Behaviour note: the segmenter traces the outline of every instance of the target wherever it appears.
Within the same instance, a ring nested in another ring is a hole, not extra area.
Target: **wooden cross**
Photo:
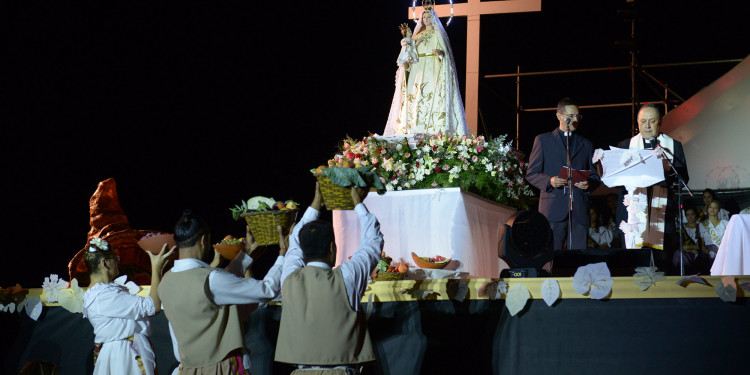
[[[454,4],[454,16],[467,16],[467,22],[466,84],[465,103],[465,110],[468,129],[474,134],[478,134],[478,104],[479,70],[480,21],[480,16],[484,14],[516,13],[521,12],[532,12],[541,11],[541,0],[513,0],[493,1],[467,0],[467,2]],[[451,7],[448,3],[434,6],[434,10],[439,17],[449,17],[451,13]],[[420,15],[423,9],[420,5],[416,10],[416,14]],[[413,9],[409,7],[409,18],[411,18]]]

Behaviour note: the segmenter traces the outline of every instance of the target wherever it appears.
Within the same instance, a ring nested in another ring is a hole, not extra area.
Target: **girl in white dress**
[[[709,274],[712,261],[709,257],[709,251],[705,246],[705,239],[709,236],[704,226],[697,221],[697,210],[691,207],[684,209],[685,221],[681,235],[682,247],[682,263],[680,263],[680,253],[679,249],[673,254],[673,263],[676,268],[684,267],[686,274],[693,274],[697,273],[704,274]]]
[[[728,222],[727,220],[720,219],[719,214],[721,208],[719,202],[714,200],[707,205],[707,209],[708,218],[702,223],[706,230],[707,234],[705,239],[706,247],[709,251],[709,256],[713,259],[715,256],[721,243],[722,238],[727,226]]]
[[[698,212],[700,221],[704,221],[708,219],[708,207],[711,202],[717,200],[715,191],[709,188],[704,190],[702,195],[702,199],[704,203],[704,209]],[[719,219],[728,221],[730,217],[729,213],[726,209],[720,208],[718,215]]]
[[[608,226],[602,225],[598,212],[594,207],[589,207],[590,221],[590,227],[588,228],[587,245],[588,248],[610,248],[613,240],[613,233]]]
[[[140,374],[151,375],[155,374],[155,356],[148,336],[151,330],[149,318],[160,311],[161,305],[157,292],[163,266],[176,247],[166,252],[166,243],[158,255],[148,254],[151,259],[152,269],[152,279],[149,297],[142,297],[130,293],[126,287],[113,282],[114,278],[119,275],[119,258],[106,241],[100,238],[93,238],[90,242],[84,260],[89,271],[91,282],[89,289],[83,294],[83,317],[88,318],[94,329],[96,347],[94,354],[95,362],[94,375],[113,374],[120,375]]]

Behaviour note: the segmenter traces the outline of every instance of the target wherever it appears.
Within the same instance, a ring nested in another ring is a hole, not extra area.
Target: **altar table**
[[[391,191],[379,196],[376,192],[370,192],[364,201],[369,211],[378,218],[384,238],[384,251],[397,263],[406,263],[411,267],[416,267],[410,253],[431,257],[438,255],[454,260],[445,268],[468,273],[471,278],[498,278],[501,266],[497,249],[499,229],[516,210],[496,203],[457,188],[442,188],[399,191]],[[340,264],[355,252],[359,244],[360,228],[355,211],[336,210],[332,213],[337,249],[336,265]]]

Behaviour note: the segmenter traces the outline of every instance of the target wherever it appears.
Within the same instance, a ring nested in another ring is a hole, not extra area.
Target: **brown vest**
[[[245,347],[243,332],[238,315],[236,305],[217,306],[206,296],[209,292],[208,277],[212,269],[208,268],[195,268],[180,272],[166,272],[159,286],[158,291],[166,316],[171,324],[178,342],[178,346],[184,367],[193,368],[207,366],[220,362],[233,350]]]
[[[376,360],[367,328],[364,313],[352,311],[347,297],[345,284],[340,268],[330,271],[314,266],[308,266],[291,273],[284,283],[282,293],[282,313],[275,357],[276,361],[294,364],[317,365],[339,365],[356,364]]]

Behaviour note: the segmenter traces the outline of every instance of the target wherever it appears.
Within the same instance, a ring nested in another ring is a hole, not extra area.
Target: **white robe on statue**
[[[153,375],[155,366],[155,356],[151,345],[147,337],[151,330],[149,316],[155,315],[155,306],[153,300],[149,297],[142,297],[129,293],[126,287],[113,283],[97,283],[86,291],[83,296],[83,316],[89,320],[94,329],[95,343],[103,344],[97,356],[93,375],[103,375],[107,374],[120,375],[140,374]]]
[[[413,38],[404,38],[401,43],[402,48],[397,61],[399,67],[396,74],[395,91],[384,135],[425,134],[468,135],[466,119],[459,89],[454,60],[448,37],[438,17],[430,10],[433,29],[423,28],[422,16],[415,27]],[[433,51],[443,51],[442,55]]]

